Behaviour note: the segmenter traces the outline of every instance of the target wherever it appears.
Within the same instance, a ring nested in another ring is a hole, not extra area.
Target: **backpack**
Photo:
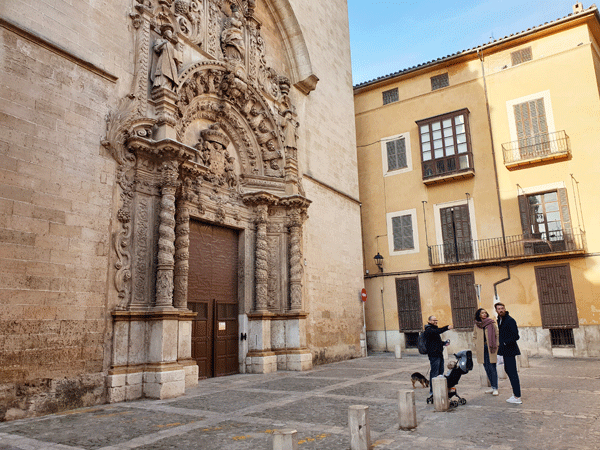
[[[418,350],[420,354],[428,354],[427,347],[427,341],[426,336],[424,331],[423,331],[418,334],[417,344]]]

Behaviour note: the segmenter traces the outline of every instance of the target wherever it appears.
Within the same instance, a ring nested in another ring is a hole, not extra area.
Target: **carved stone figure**
[[[162,87],[172,89],[178,84],[178,72],[183,60],[182,52],[179,49],[179,44],[177,36],[173,32],[173,28],[171,24],[162,24],[161,31],[162,38],[156,40],[153,49],[157,56],[151,72],[151,76],[153,83],[153,87]]]
[[[297,149],[297,129],[299,125],[297,121],[294,119],[292,111],[288,109],[283,112],[284,121],[282,125],[284,133],[284,145],[286,148]]]
[[[232,15],[227,22],[228,22],[221,35],[221,47],[225,57],[228,59],[243,61],[245,53],[245,47],[243,31],[243,17],[235,5],[232,5]]]
[[[200,138],[196,147],[199,151],[199,156],[201,163],[209,168],[209,173],[205,175],[205,179],[217,185],[222,186],[226,184],[232,188],[238,184],[237,177],[234,171],[234,159],[227,150],[230,140],[222,131],[219,124],[215,123],[200,132]]]

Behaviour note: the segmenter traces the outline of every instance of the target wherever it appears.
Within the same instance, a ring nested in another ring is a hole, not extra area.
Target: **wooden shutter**
[[[477,308],[477,302],[475,288],[474,272],[459,274],[449,274],[449,280],[450,296],[454,327],[458,329],[473,329],[474,314]]]
[[[574,328],[579,326],[576,304],[569,265],[535,267],[535,270],[537,287],[543,328]]]
[[[567,192],[565,188],[561,188],[557,190],[558,194],[559,206],[561,215],[562,227],[564,235],[565,240],[572,238],[572,228],[568,202]]]
[[[442,236],[444,247],[444,256],[446,262],[452,262],[469,260],[473,257],[471,237],[470,218],[468,205],[458,205],[453,207],[445,208],[440,209],[440,216],[442,231]]]
[[[388,166],[389,171],[407,167],[406,154],[405,139],[396,139],[398,140],[390,141],[386,142]]]
[[[420,296],[419,290],[418,277],[412,278],[396,278],[396,283],[397,305],[398,310],[399,330],[402,332],[417,332],[422,330],[422,320]]]
[[[412,249],[414,248],[414,244],[412,220],[412,216],[410,215],[398,216],[392,218],[392,231],[393,235],[394,251],[398,251]]]

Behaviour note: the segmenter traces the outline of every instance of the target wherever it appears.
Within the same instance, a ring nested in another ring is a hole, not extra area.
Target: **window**
[[[459,329],[472,329],[475,311],[477,310],[478,305],[475,288],[474,272],[460,274],[449,274],[449,280],[450,296],[454,328]]]
[[[399,101],[398,87],[393,89],[385,91],[382,93],[383,97],[383,105]]]
[[[397,302],[399,325],[400,332],[417,332],[423,329],[420,298],[418,278],[413,278],[407,278],[403,279],[399,278],[395,279],[396,285]]]
[[[410,143],[410,135],[409,131],[404,133],[383,138],[381,140],[382,164],[384,176],[391,176],[407,172],[412,170],[412,159]]]
[[[408,215],[392,217],[392,224],[394,248],[394,251],[413,249],[414,247],[412,224],[412,217]]]
[[[556,190],[519,196],[519,205],[526,253],[534,254],[548,253],[572,249],[572,237],[571,223],[566,189],[562,188]]]
[[[467,171],[473,168],[472,154],[470,146],[470,141],[468,121],[468,110],[464,109],[459,111],[416,122],[419,127],[422,162],[423,179],[446,175],[463,171]]]
[[[578,327],[579,323],[572,282],[570,267],[567,263],[563,265],[559,265],[535,267],[536,282],[537,286],[543,328],[556,329],[570,329]],[[556,332],[557,336],[561,333]]]
[[[442,236],[444,251],[444,262],[449,263],[463,261],[469,261],[473,259],[473,246],[471,234],[470,217],[468,206],[467,204],[464,204],[440,209],[440,217]]]
[[[575,347],[574,337],[573,333],[573,329],[569,328],[570,329],[550,329],[551,345],[553,347]]]
[[[418,242],[418,236],[416,228],[416,209],[390,213],[387,214],[387,226],[388,242],[390,255],[400,255],[410,253],[418,253],[419,249]]]
[[[515,66],[524,62],[526,62],[532,60],[532,51],[531,47],[527,47],[511,53],[511,58],[512,66]]]
[[[410,348],[415,348],[415,350],[418,346],[418,337],[419,333],[417,332],[406,332],[404,333],[405,341],[405,346],[407,349]]]
[[[444,73],[433,77],[431,77],[431,89],[432,91],[449,86],[449,80],[448,73]]]
[[[404,138],[386,142],[387,157],[388,165],[388,171],[396,170],[398,169],[407,168],[406,146]]]
[[[514,105],[514,114],[518,140],[519,151],[522,158],[538,156],[542,156],[550,152],[550,146],[545,107],[543,98],[539,98],[522,103]]]

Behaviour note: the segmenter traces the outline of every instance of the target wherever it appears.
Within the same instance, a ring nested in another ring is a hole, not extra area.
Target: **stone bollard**
[[[436,411],[447,411],[449,408],[449,401],[448,392],[447,381],[446,377],[442,376],[438,376],[432,379],[433,396],[434,406]]]
[[[412,429],[417,427],[417,422],[415,400],[415,394],[413,390],[399,390],[399,428],[405,430]]]
[[[402,345],[398,344],[396,345],[395,346],[395,355],[396,359],[401,359],[402,357],[401,350],[401,346]]]
[[[283,429],[279,430],[275,430],[273,436],[273,450],[297,450],[298,446],[297,431],[292,429]]]
[[[518,365],[519,367],[524,368],[529,368],[530,366],[529,364],[528,353],[526,350],[522,350],[521,355],[517,355]]]
[[[370,428],[368,414],[369,407],[362,405],[354,405],[349,407],[348,415],[348,419],[350,434],[350,450],[367,450],[371,447]]]
[[[503,362],[501,363],[497,363],[496,367],[497,371],[498,378],[501,379],[507,379],[507,376],[504,368],[504,364]]]
[[[492,385],[491,384],[488,377],[484,367],[482,364],[479,364],[479,373],[481,385],[483,387],[489,387]]]

